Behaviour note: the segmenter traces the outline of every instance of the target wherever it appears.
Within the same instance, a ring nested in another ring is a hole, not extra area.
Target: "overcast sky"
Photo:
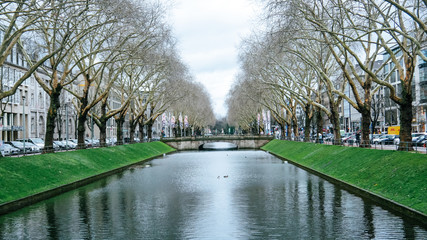
[[[238,71],[238,48],[242,38],[249,35],[256,26],[261,9],[255,5],[255,0],[214,0],[210,1],[202,0],[174,0],[173,6],[169,18],[169,22],[173,28],[173,32],[177,39],[178,43],[177,47],[184,63],[189,67],[191,76],[194,76],[195,81],[201,82],[206,88],[210,95],[213,105],[214,111],[217,116],[225,116],[227,111],[225,103],[226,96],[231,86]]]

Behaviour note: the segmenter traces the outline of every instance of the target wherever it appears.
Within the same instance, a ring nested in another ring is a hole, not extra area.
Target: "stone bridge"
[[[170,146],[178,150],[198,150],[203,148],[203,144],[207,143],[218,142],[226,142],[231,143],[236,145],[238,149],[258,149],[273,139],[273,136],[263,136],[241,135],[242,136],[236,135],[222,135],[218,136],[207,136],[193,137],[171,138],[162,138],[161,141]]]

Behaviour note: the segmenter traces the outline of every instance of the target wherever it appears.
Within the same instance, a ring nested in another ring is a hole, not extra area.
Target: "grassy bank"
[[[421,212],[427,215],[427,155],[413,153],[383,150],[367,149],[309,143],[274,140],[261,148],[264,150],[269,151],[294,162],[334,178],[345,182],[374,193]]]
[[[170,152],[175,150],[163,143],[157,142],[117,146],[105,148],[90,149],[29,156],[17,158],[0,158],[0,204],[12,201],[61,186],[89,177],[138,162],[161,154]]]

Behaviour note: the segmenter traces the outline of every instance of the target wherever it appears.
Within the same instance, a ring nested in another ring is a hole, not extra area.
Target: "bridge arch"
[[[178,150],[199,150],[199,147],[206,143],[221,142],[226,142],[231,143],[235,145],[240,149],[258,149],[273,139],[273,136],[234,136],[236,135],[227,136],[222,135],[222,136],[197,137],[177,138],[162,138],[161,141]]]
[[[226,142],[223,141],[219,142],[205,142],[200,145],[199,144],[198,150],[237,150],[239,147],[236,143],[232,142]]]

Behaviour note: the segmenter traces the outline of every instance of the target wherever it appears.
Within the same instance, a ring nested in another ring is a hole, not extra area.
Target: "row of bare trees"
[[[69,99],[77,112],[77,132],[79,147],[84,147],[85,125],[88,117],[92,117],[100,130],[100,143],[103,147],[106,143],[106,125],[108,120],[113,118],[117,124],[117,136],[118,144],[122,144],[122,129],[127,115],[129,119],[131,142],[138,124],[141,132],[145,124],[150,130],[156,118],[168,109],[178,109],[181,101],[186,100],[193,92],[205,94],[198,97],[206,99],[188,107],[203,105],[203,109],[212,109],[208,97],[199,85],[191,81],[189,74],[176,52],[174,40],[167,24],[164,19],[165,9],[161,4],[152,1],[114,0],[97,1],[87,0],[60,1],[52,0],[13,0],[0,2],[0,30],[4,33],[0,49],[0,65],[3,65],[13,48],[18,48],[28,65],[25,74],[9,88],[3,88],[3,78],[1,84],[0,99],[13,95],[21,84],[32,75],[50,98],[50,102],[46,122],[45,146],[52,146],[58,111],[63,103],[61,96],[66,92],[73,97]],[[203,119],[193,122],[198,126],[206,124]]]
[[[317,128],[320,133],[322,126],[320,114],[326,115],[332,125],[335,139],[341,139],[340,130],[339,107],[344,99],[361,114],[362,143],[369,143],[369,137],[372,112],[373,97],[382,89],[388,90],[390,98],[399,106],[401,129],[400,136],[401,148],[407,147],[406,143],[411,141],[411,125],[412,121],[414,72],[419,59],[426,61],[426,57],[421,51],[426,48],[427,1],[413,0],[404,1],[394,0],[379,1],[375,0],[332,0],[328,1],[316,0],[268,0],[266,4],[266,20],[269,27],[265,33],[254,36],[244,42],[241,53],[241,71],[238,81],[241,88],[238,93],[229,93],[229,118],[237,124],[244,125],[253,120],[255,112],[261,108],[269,108],[279,125],[288,125],[298,136],[296,111],[298,106],[303,110],[305,117],[304,134],[307,141],[313,118],[317,118]],[[399,84],[392,85],[390,79],[397,70]],[[354,97],[348,96],[345,89],[349,89]],[[239,103],[235,104],[234,99],[238,99]],[[364,148],[368,144],[360,144]]]

